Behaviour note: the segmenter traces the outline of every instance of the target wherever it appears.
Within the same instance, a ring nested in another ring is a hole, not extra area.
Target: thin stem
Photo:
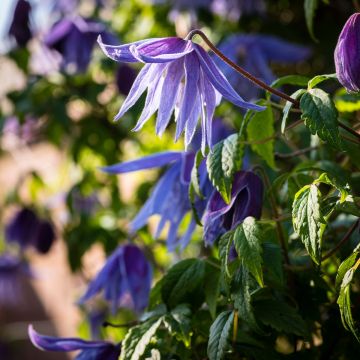
[[[272,212],[272,216],[276,219],[280,217],[278,212],[277,209],[277,205],[276,200],[272,191],[271,190],[271,184],[269,179],[266,173],[262,167],[258,165],[257,165],[253,167],[253,171],[257,170],[261,173],[265,186],[268,191],[271,208]],[[276,223],[276,227],[279,239],[280,244],[284,253],[285,263],[289,265],[290,264],[290,260],[288,254],[286,243],[282,227],[281,222],[277,221]]]
[[[353,129],[342,123],[343,122],[338,121],[339,126],[353,135],[359,139],[360,139],[360,134]]]
[[[350,238],[352,234],[356,229],[360,223],[360,219],[358,219],[351,227],[344,236],[342,240],[331,250],[325,255],[322,257],[321,261],[323,261],[329,258],[341,248]]]
[[[294,105],[298,105],[298,101],[292,98],[286,94],[278,90],[271,87],[259,79],[252,75],[244,69],[235,63],[227,57],[219,50],[216,47],[201,30],[195,29],[197,30],[193,30],[187,35],[186,40],[191,40],[195,35],[199,35],[214,53],[225,62],[235,70],[242,75],[260,87],[294,104]]]
[[[280,153],[275,153],[275,157],[278,158],[283,159],[290,158],[305,154],[308,152],[309,152],[318,148],[318,146],[313,146],[307,148],[296,150],[298,151],[292,151],[294,152],[284,154]]]
[[[238,313],[237,309],[234,313],[233,326],[233,338],[232,340],[234,345],[236,342],[238,331]]]

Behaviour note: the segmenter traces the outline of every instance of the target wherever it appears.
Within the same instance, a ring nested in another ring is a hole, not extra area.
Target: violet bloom
[[[213,245],[217,238],[229,230],[233,229],[243,221],[246,217],[251,216],[259,219],[261,215],[263,196],[263,185],[261,180],[255,173],[248,171],[239,171],[234,178],[230,204],[225,203],[220,193],[214,191],[209,201],[203,217],[204,231],[204,240],[207,245]]]
[[[60,338],[42,335],[35,331],[31,324],[28,329],[28,333],[31,341],[37,348],[44,351],[65,352],[82,350],[76,357],[75,360],[118,360],[120,355],[121,345],[119,344],[114,344],[110,342],[102,341],[88,341],[77,338]]]
[[[211,6],[211,10],[216,14],[223,17],[227,17],[229,20],[236,21],[243,15],[247,15],[258,14],[263,15],[266,10],[266,5],[264,0],[212,0]]]
[[[292,64],[307,59],[311,53],[310,49],[304,46],[293,44],[273,36],[256,34],[235,34],[227,38],[220,44],[219,49],[228,57],[253,75],[262,80],[267,84],[271,84],[276,78],[273,73],[270,66],[271,63]],[[215,61],[225,75],[237,91],[242,95],[246,95],[252,99],[258,98],[261,90],[251,83],[238,77],[234,70],[220,60],[219,58],[215,57]]]
[[[33,210],[27,208],[23,208],[19,211],[18,211],[6,226],[5,229],[5,238],[8,243],[17,243],[20,247],[23,250],[32,245],[40,254],[46,254],[50,249],[55,239],[55,233],[52,225],[49,221],[40,219]]]
[[[93,49],[99,34],[101,34],[112,42],[113,40],[112,36],[106,32],[104,25],[100,23],[79,17],[62,19],[55,24],[44,39],[45,44],[51,49],[55,50],[62,55],[62,68],[72,71],[81,72],[85,72],[90,62]]]
[[[102,291],[104,291],[103,295],[106,300],[111,303],[113,313],[115,313],[118,307],[129,307],[137,312],[141,312],[147,307],[152,278],[152,270],[150,265],[143,253],[137,246],[128,244],[119,247],[107,260],[105,265],[95,278],[90,284],[86,292],[81,298],[79,303],[84,303]]]
[[[360,17],[360,13],[354,13],[347,21],[339,37],[334,56],[335,58],[336,74],[341,84],[345,87],[348,92],[360,92]]]
[[[9,35],[13,36],[19,46],[24,47],[32,37],[32,33],[30,27],[30,18],[31,6],[29,2],[25,0],[19,0],[16,5],[14,13],[13,18],[9,31]]]
[[[31,272],[28,266],[22,261],[20,259],[9,254],[2,254],[0,257],[0,308],[6,307],[10,306],[15,307],[21,302],[24,297],[22,291],[22,278],[27,276],[31,276]]]
[[[137,132],[157,110],[156,132],[159,136],[164,132],[169,123],[172,114],[175,108],[176,133],[174,138],[178,140],[181,134],[185,131],[185,146],[189,145],[195,133],[198,121],[201,116],[202,142],[202,149],[204,153],[206,145],[212,146],[212,122],[215,109],[222,96],[241,108],[259,111],[264,109],[263,107],[244,101],[236,92],[205,50],[200,46],[191,41],[175,37],[150,39],[119,46],[105,45],[99,37],[99,43],[105,54],[113,60],[121,62],[142,62],[146,64],[139,73],[128,95],[115,119],[120,119],[137,101],[148,88],[144,108],[134,129]]]

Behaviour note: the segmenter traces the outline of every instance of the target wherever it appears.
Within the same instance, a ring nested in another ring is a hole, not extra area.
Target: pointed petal
[[[127,44],[116,46],[112,45],[104,44],[101,37],[100,34],[97,40],[102,50],[105,54],[107,56],[113,60],[119,62],[139,62],[139,60],[133,56],[133,55],[130,51],[130,47],[133,46],[138,46],[145,43],[157,41],[160,39],[151,39],[143,40]]]
[[[43,350],[59,352],[63,352],[79,350],[95,348],[99,348],[111,345],[112,344],[102,341],[87,341],[77,338],[60,338],[49,336],[41,335],[35,331],[32,325],[29,325],[28,332],[31,341],[38,349]]]
[[[119,120],[128,110],[130,108],[133,106],[143,93],[156,75],[157,73],[157,65],[146,64],[141,70],[135,80],[132,86],[128,95],[115,118],[115,120]]]
[[[199,93],[198,87],[198,83],[200,72],[200,65],[197,56],[193,53],[186,56],[184,65],[185,69],[185,86],[181,106],[180,112],[177,121],[177,125],[175,139],[178,140],[183,131],[185,127],[186,122],[188,119],[194,106],[197,97]]]
[[[149,43],[149,42],[138,45],[134,45],[129,48],[134,57],[143,62],[148,63],[162,63],[176,60],[185,56],[193,51],[193,46],[191,41],[184,40],[180,38],[174,37],[168,37],[170,38],[165,38]]]
[[[162,152],[131,161],[119,163],[114,165],[100,168],[103,172],[114,174],[118,174],[130,172],[152,168],[161,167],[177,160],[181,159],[182,152],[170,151]]]
[[[187,122],[186,121],[185,130],[185,149],[187,149],[193,138],[196,130],[198,121],[201,113],[201,101],[200,97],[196,97],[196,100],[193,108]]]
[[[178,97],[180,84],[182,79],[184,75],[184,60],[182,59],[177,60],[179,61],[175,61],[169,65],[167,69],[167,73],[165,77],[161,95],[161,101],[159,106],[157,118],[156,123],[156,133],[159,135],[163,134],[170,120],[176,101]]]
[[[185,185],[190,184],[191,172],[194,164],[195,154],[194,152],[184,152],[182,153],[181,172],[181,182]]]
[[[229,101],[240,107],[247,109],[253,109],[251,110],[261,111],[265,109],[265,107],[250,103],[243,100],[236,92],[232,87],[228,81],[220,71],[217,67],[213,61],[203,48],[195,44],[194,48],[197,54],[202,68],[204,72],[208,79],[215,88],[219,91],[221,95]]]

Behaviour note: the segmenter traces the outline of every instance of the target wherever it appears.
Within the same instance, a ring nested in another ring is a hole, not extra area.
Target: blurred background
[[[339,32],[348,17],[357,6],[357,2],[333,0],[329,4],[321,3],[314,24],[314,35],[320,42],[314,42],[306,27],[302,1],[182,0],[56,0],[1,0],[0,5],[0,306],[0,359],[66,359],[67,355],[40,352],[29,343],[26,326],[31,322],[39,332],[60,336],[103,337],[117,339],[121,333],[100,327],[105,311],[103,304],[96,303],[85,309],[76,303],[107,257],[119,244],[128,241],[129,224],[147,198],[161,170],[132,173],[115,177],[101,173],[99,167],[170,149],[184,149],[181,141],[174,144],[172,126],[161,139],[156,136],[152,120],[138,133],[131,132],[141,111],[141,101],[116,124],[113,119],[127,94],[141,66],[115,63],[104,56],[95,40],[100,33],[104,41],[113,44],[122,44],[153,37],[184,36],[192,29],[200,28],[225,51],[234,50],[232,54],[246,69],[269,83],[277,77],[290,74],[309,75],[334,72],[333,53]],[[154,265],[155,276],[181,255],[178,251],[168,254],[164,238],[154,241],[152,223],[130,239],[143,247]],[[233,84],[246,100],[255,100],[262,94],[244,79],[238,85],[239,76],[227,72],[227,77],[238,79]],[[243,114],[224,102],[216,114],[235,129]],[[133,320],[136,315],[124,310],[111,319],[119,323]],[[197,256],[200,231],[185,251],[185,255]],[[274,36],[281,42],[273,47],[273,39],[267,36]]]

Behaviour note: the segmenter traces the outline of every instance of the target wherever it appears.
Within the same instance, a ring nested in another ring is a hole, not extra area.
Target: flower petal
[[[114,165],[100,168],[103,172],[114,174],[118,174],[130,172],[152,168],[161,167],[177,160],[181,159],[182,152],[170,151],[162,152],[151,155],[138,159],[131,161],[119,163]]]
[[[217,67],[213,61],[203,48],[196,44],[194,44],[194,48],[197,54],[202,68],[204,72],[213,86],[218,90],[221,95],[229,101],[240,107],[257,111],[261,111],[265,109],[265,107],[250,103],[243,100],[236,92],[232,87],[228,81],[220,71]]]

